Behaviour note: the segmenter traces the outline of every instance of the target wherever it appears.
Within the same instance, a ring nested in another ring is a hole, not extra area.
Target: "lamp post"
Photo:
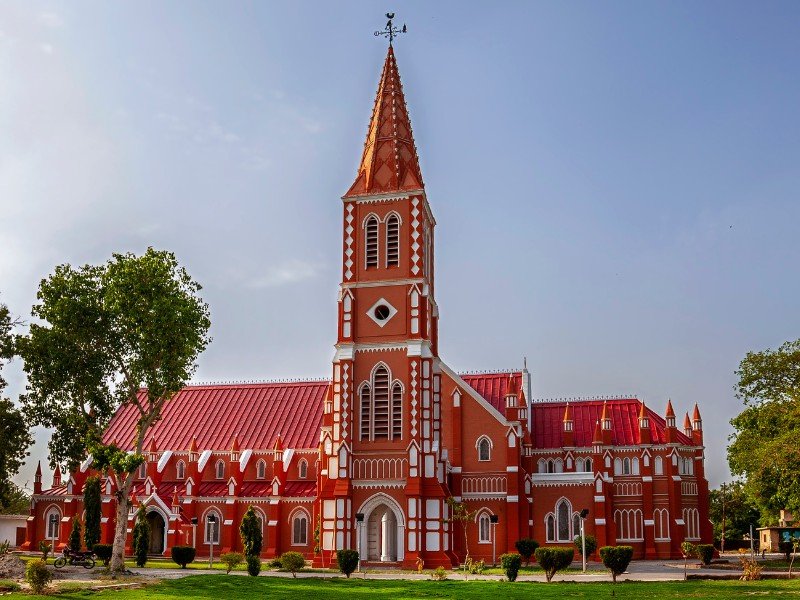
[[[585,573],[586,571],[586,551],[585,528],[585,520],[589,513],[589,509],[584,509],[579,513],[580,519],[581,536],[582,548],[582,572]]]
[[[496,564],[496,526],[499,521],[499,515],[490,515],[490,522],[492,529],[492,548],[493,558],[492,563],[494,567]]]
[[[212,569],[213,567],[213,556],[214,540],[216,531],[216,527],[215,527],[217,520],[215,515],[212,514],[207,517],[207,522],[211,525],[211,529],[209,539],[210,545],[209,568]]]
[[[364,517],[364,513],[356,513],[357,537],[358,566],[358,571],[360,574],[361,560],[361,532],[363,525]]]

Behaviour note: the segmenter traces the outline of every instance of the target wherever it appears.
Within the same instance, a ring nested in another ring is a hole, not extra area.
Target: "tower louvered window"
[[[366,267],[369,268],[378,266],[378,222],[376,217],[372,216],[368,218],[365,227],[365,251]]]
[[[387,369],[382,366],[375,370],[373,385],[373,432],[375,440],[389,440],[389,375]]]
[[[387,220],[386,224],[387,246],[387,267],[398,266],[399,264],[399,218],[395,215],[391,215]]]
[[[360,396],[361,409],[360,430],[361,438],[366,440],[370,438],[370,426],[372,409],[371,408],[371,392],[369,384],[364,384],[361,389]]]
[[[402,387],[399,383],[395,383],[392,390],[392,432],[391,439],[401,439],[402,435]]]

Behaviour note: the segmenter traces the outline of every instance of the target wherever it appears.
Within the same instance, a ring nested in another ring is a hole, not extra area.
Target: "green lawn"
[[[68,591],[57,595],[63,599],[87,598],[125,600],[159,599],[164,600],[237,598],[236,599],[293,599],[298,598],[324,600],[346,599],[351,600],[379,598],[398,600],[409,598],[483,599],[492,595],[499,598],[557,600],[568,598],[611,598],[612,583],[593,583],[467,582],[452,580],[446,582],[344,579],[291,579],[268,577],[253,578],[249,577],[216,575],[200,575],[158,583],[142,589],[119,590],[102,592]],[[758,582],[704,581],[645,583],[637,582],[620,583],[615,586],[616,598],[636,600],[642,599],[675,600],[749,597],[768,598],[800,598],[800,581],[771,581]],[[49,597],[14,593],[4,598],[39,598],[43,600]]]

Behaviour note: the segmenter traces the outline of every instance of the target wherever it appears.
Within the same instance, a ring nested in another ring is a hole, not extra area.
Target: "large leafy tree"
[[[769,349],[758,352],[751,352],[742,360],[738,372],[737,396],[745,403],[745,410],[731,421],[735,431],[728,449],[728,457],[732,473],[746,477],[745,491],[759,507],[766,522],[775,518],[778,510],[785,508],[800,514],[800,446],[797,441],[800,437],[800,340],[784,343],[778,350]]]
[[[722,532],[723,508],[724,503],[725,529],[725,540],[742,540],[746,534],[749,535],[750,525],[758,528],[760,519],[760,511],[746,491],[744,482],[736,480],[710,492],[710,501],[709,516],[714,528],[714,539],[720,541]]]
[[[10,479],[17,473],[29,454],[28,449],[32,442],[30,434],[22,414],[14,405],[10,399],[5,398],[1,395],[7,385],[0,372],[0,513],[10,512],[13,504],[15,513],[18,508],[18,502],[19,490]],[[0,369],[2,369],[4,362],[13,355],[12,332],[13,323],[9,311],[5,305],[0,304]]]
[[[208,346],[209,308],[198,295],[202,287],[193,280],[171,252],[148,249],[143,255],[115,254],[104,265],[88,265],[78,268],[63,264],[41,282],[32,315],[41,321],[31,325],[28,335],[17,338],[17,350],[24,359],[29,391],[22,398],[30,422],[55,429],[49,444],[51,464],[74,469],[89,451],[95,468],[113,472],[116,483],[116,524],[111,565],[112,572],[124,571],[123,557],[130,494],[137,466],[143,462],[142,449],[150,428],[159,420],[163,407],[185,384],[196,368],[196,357]],[[137,418],[130,445],[102,444],[102,433],[116,409],[132,405]]]

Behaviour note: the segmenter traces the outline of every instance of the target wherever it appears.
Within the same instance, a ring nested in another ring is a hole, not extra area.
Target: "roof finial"
[[[389,46],[391,47],[395,36],[400,33],[406,33],[407,29],[405,23],[402,28],[394,27],[392,21],[395,14],[390,12],[386,14],[388,21],[384,29],[375,31],[374,34],[377,37],[381,36],[388,37],[389,41]]]

